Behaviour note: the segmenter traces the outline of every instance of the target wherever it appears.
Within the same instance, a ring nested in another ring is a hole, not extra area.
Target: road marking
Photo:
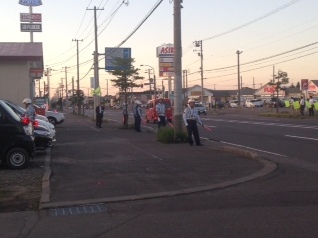
[[[318,141],[318,139],[316,138],[302,137],[299,136],[285,135],[287,137],[297,138],[301,139],[314,140]]]
[[[283,157],[288,157],[288,156],[272,152],[261,150],[251,147],[241,145],[227,142],[223,141],[219,141],[222,143],[231,145],[244,148],[249,149],[260,152],[269,154],[274,155],[280,156]]]
[[[270,126],[288,127],[296,128],[309,129],[313,129],[318,130],[318,126],[303,125],[289,124],[274,123],[262,122],[247,121],[233,120],[215,119],[209,119],[205,118],[201,120],[208,121],[212,121],[227,122],[232,123],[249,124],[259,125]]]

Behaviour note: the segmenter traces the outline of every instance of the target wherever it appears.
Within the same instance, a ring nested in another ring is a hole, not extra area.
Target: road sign
[[[106,47],[105,50],[105,70],[110,70],[108,71],[115,70],[119,70],[120,68],[114,64],[114,58],[130,59],[131,57],[131,48],[110,48]]]
[[[42,25],[40,24],[24,23],[20,23],[20,26],[21,32],[42,32]]]
[[[42,22],[42,15],[39,13],[20,13],[20,22]]]

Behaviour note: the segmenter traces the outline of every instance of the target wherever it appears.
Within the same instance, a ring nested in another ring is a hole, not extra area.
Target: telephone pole
[[[95,43],[94,60],[94,71],[95,89],[99,87],[99,72],[98,55],[98,32],[97,20],[96,11],[99,10],[104,10],[104,8],[100,9],[95,6],[93,7],[95,8],[91,9],[87,8],[86,10],[94,10],[94,18],[95,36]]]
[[[81,41],[81,42],[84,40],[72,39],[72,41],[76,41],[77,45],[77,96],[80,96],[78,95],[79,93],[80,88],[79,81],[79,51],[78,42]],[[79,116],[80,112],[80,108],[81,106],[79,101],[78,99],[77,108],[78,106],[78,111],[77,113]],[[73,93],[74,95],[74,92]]]
[[[177,139],[177,135],[181,134],[183,129],[182,121],[182,64],[182,55],[181,32],[181,7],[182,9],[181,2],[183,0],[174,0],[174,49],[175,47],[174,56],[174,78],[175,76],[174,83],[174,135],[175,139]]]
[[[200,47],[200,52],[199,54],[201,62],[201,68],[200,66],[201,76],[201,103],[204,104],[204,89],[203,78],[204,80],[203,73],[203,51],[202,40],[198,41],[195,41],[195,47]]]

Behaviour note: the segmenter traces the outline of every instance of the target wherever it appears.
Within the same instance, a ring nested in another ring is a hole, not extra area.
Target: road
[[[318,190],[317,147],[318,133],[317,120],[306,120],[256,117],[256,113],[221,113],[202,116],[203,123],[213,130],[209,132],[200,126],[200,134],[207,144],[210,140],[254,150],[271,160],[277,162],[278,168],[274,173],[253,181],[224,189],[176,197],[115,204],[111,205],[108,211],[113,223],[108,231],[99,237],[123,238],[128,237],[180,237],[185,238],[200,237],[222,237],[249,238],[286,237],[291,238],[306,237],[317,237],[318,231],[316,224],[318,220]],[[121,121],[121,110],[108,110],[105,117],[110,120]],[[143,131],[147,128],[156,128],[156,125],[143,123]],[[132,122],[132,115],[130,115],[129,121]]]

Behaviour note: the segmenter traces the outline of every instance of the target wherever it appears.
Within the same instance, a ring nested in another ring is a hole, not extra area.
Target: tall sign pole
[[[182,53],[181,34],[181,0],[174,0],[174,71],[175,75],[174,84],[174,129],[175,140],[178,134],[182,133],[182,77],[182,72],[181,57]]]

